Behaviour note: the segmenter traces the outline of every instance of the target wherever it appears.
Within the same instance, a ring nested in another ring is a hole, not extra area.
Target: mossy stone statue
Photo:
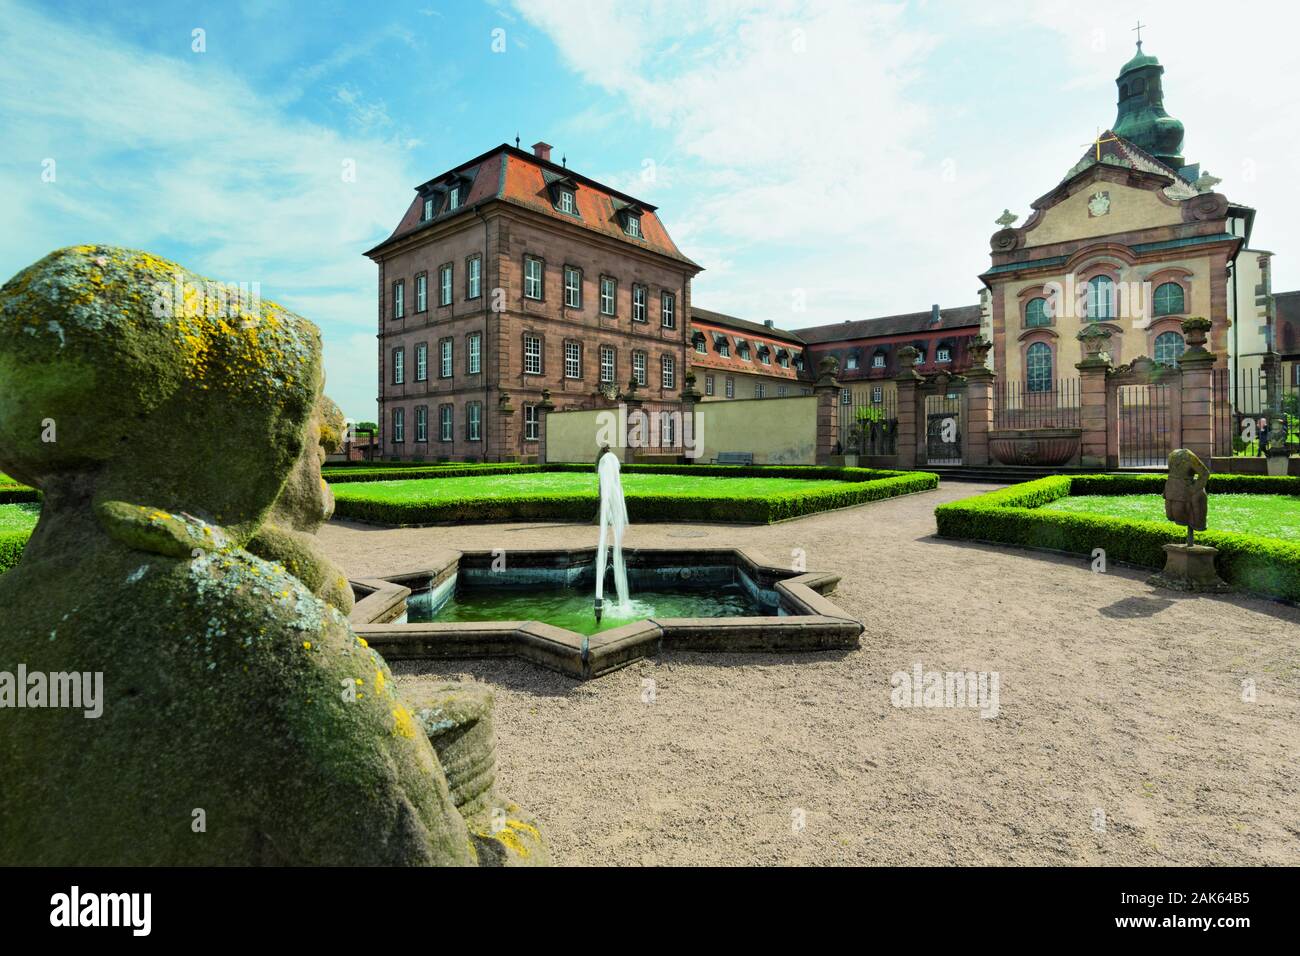
[[[484,856],[455,802],[432,745],[413,708],[399,696],[386,663],[353,633],[342,614],[284,568],[244,550],[274,507],[289,529],[304,499],[286,481],[332,416],[322,402],[319,332],[310,323],[272,303],[237,295],[214,310],[203,279],[155,255],[110,247],[84,246],[56,251],[0,287],[0,470],[44,491],[42,516],[17,567],[0,576],[0,672],[102,674],[102,715],[88,718],[81,707],[29,707],[0,715],[0,864],[300,864],[383,865],[503,862],[499,855]],[[324,579],[312,586],[324,595],[338,589]],[[507,840],[494,837],[493,846],[510,856]]]

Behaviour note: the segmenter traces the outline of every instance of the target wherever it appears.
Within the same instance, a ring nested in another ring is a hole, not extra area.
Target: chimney
[[[941,320],[940,307],[938,304],[932,304],[929,325],[939,325]]]
[[[763,324],[769,329],[774,329],[774,320],[766,319]]]
[[[543,141],[539,141],[531,146],[536,157],[546,162],[550,162],[551,145]]]

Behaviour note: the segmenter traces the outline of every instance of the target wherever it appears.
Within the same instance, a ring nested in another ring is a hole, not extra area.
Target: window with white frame
[[[730,357],[730,348],[729,339],[723,338],[717,345],[719,355],[723,357]]]
[[[543,260],[533,257],[525,257],[524,294],[526,299],[541,300],[543,296]]]
[[[756,383],[754,389],[755,398],[760,399],[765,397],[765,387],[763,383]]]
[[[439,272],[439,281],[440,285],[439,294],[439,302],[440,306],[447,306],[452,304],[452,297],[453,268],[451,264],[447,264],[440,267]]]
[[[581,308],[581,271],[575,267],[564,266],[564,296],[566,308]]]
[[[415,277],[416,313],[424,313],[427,309],[427,273],[420,273]]]
[[[481,332],[470,333],[467,337],[467,373],[472,375],[481,373]]]
[[[615,315],[616,303],[616,280],[610,277],[602,276],[600,282],[600,308],[601,314],[609,316]]]
[[[427,406],[417,406],[415,410],[415,441],[420,443],[427,442],[427,428],[428,424],[427,417],[428,410]]]
[[[600,380],[602,384],[612,384],[616,382],[616,368],[615,349],[608,345],[600,345]]]
[[[764,347],[760,347],[759,352],[760,362],[765,365],[771,365],[770,351]]]
[[[847,370],[854,370],[858,368],[858,357],[856,353],[851,353],[847,355],[845,365]]]
[[[936,363],[951,363],[951,351],[949,347],[939,347],[936,352]]]
[[[460,205],[460,186],[456,185],[451,187],[448,192],[447,211],[449,212],[458,209]]]
[[[482,404],[476,401],[466,404],[466,434],[467,440],[474,441],[481,441]]]
[[[669,389],[675,388],[675,357],[668,355],[661,356],[661,372],[662,388]]]
[[[467,260],[467,286],[466,293],[468,299],[474,299],[481,296],[481,283],[482,261],[481,257],[476,255]]]
[[[440,378],[453,378],[453,340],[450,338],[441,339],[439,344],[440,350]]]
[[[706,339],[701,335],[697,335],[694,339],[694,343],[695,351],[699,354],[707,354],[707,346]]]
[[[397,385],[404,384],[405,376],[405,369],[404,364],[405,352],[404,347],[393,348],[392,355],[393,384]]]
[[[841,404],[846,405],[850,405],[852,402],[852,393],[850,388],[841,388]]]
[[[882,402],[883,398],[883,387],[878,385],[873,387],[872,392],[872,402],[878,404]]]
[[[393,283],[393,315],[394,319],[400,319],[404,317],[405,311],[404,280],[398,280]]]
[[[453,423],[453,406],[448,404],[440,405],[440,441],[445,442],[449,442],[453,441],[454,434]]]
[[[633,364],[633,377],[638,386],[647,386],[647,377],[646,354],[641,351],[635,351],[632,356]]]
[[[626,218],[626,222],[625,231],[627,235],[636,238],[642,237],[640,216],[629,214]]]
[[[420,343],[416,345],[416,374],[415,378],[417,382],[427,381],[428,376],[427,359],[427,343]]]
[[[524,409],[524,439],[530,441],[537,441],[539,438],[540,427],[539,426],[540,418],[539,407],[535,404],[525,404]]]
[[[432,219],[434,214],[434,200],[432,197],[424,198],[423,205],[423,209],[422,218],[426,221]]]
[[[675,318],[675,294],[670,292],[661,292],[661,323],[663,328],[675,328],[676,323]]]
[[[403,408],[394,408],[392,411],[392,441],[395,443],[404,443],[404,423],[405,417]]]
[[[727,377],[725,380],[725,398],[730,399],[734,398],[735,392],[735,383],[733,378]]]
[[[647,322],[647,288],[642,285],[633,285],[632,290],[632,320],[638,322]]]
[[[886,365],[886,355],[882,352],[877,352],[873,355],[872,364],[872,368],[884,368]]]
[[[564,346],[564,365],[565,377],[569,379],[576,379],[581,378],[581,344],[574,341],[565,341]]]
[[[523,338],[524,352],[524,373],[529,374],[542,374],[542,342],[541,337],[533,334],[525,334]]]
[[[575,211],[575,197],[572,190],[561,188],[559,191],[559,200],[558,207],[563,213],[573,214]]]
[[[781,368],[788,369],[790,366],[790,361],[789,354],[785,352],[781,352],[778,356],[778,363]]]
[[[714,376],[712,375],[706,375],[705,380],[705,396],[713,396],[715,391]]]

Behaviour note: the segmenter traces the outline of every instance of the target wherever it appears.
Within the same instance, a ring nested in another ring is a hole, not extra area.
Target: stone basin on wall
[[[412,608],[428,613],[454,595],[490,590],[491,594],[536,593],[538,588],[574,593],[590,603],[594,593],[595,548],[563,550],[527,550],[459,552],[437,567],[351,581],[357,601],[350,620],[357,633],[388,660],[453,659],[515,656],[580,679],[591,679],[665,648],[723,652],[815,651],[857,648],[863,625],[824,596],[838,584],[839,575],[795,571],[759,560],[738,549],[629,549],[625,551],[631,599],[636,603],[638,593],[674,591],[702,595],[725,592],[731,597],[726,606],[750,608],[750,613],[703,617],[647,616],[590,634],[531,619],[454,621],[408,622]],[[606,602],[614,591],[607,581]]]
[[[1063,465],[1078,461],[1080,450],[1082,430],[1078,428],[1038,428],[1034,429],[1006,429],[989,431],[989,454],[1001,464],[1049,466]]]

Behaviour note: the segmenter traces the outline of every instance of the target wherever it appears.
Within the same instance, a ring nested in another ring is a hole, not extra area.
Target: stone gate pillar
[[[965,427],[965,447],[963,451],[963,463],[970,465],[991,465],[989,449],[989,434],[993,427],[994,417],[994,398],[993,393],[996,374],[986,366],[987,355],[993,343],[981,338],[976,338],[969,343],[970,366],[964,374],[967,381],[967,421]]]
[[[1191,317],[1181,322],[1187,347],[1179,361],[1181,372],[1181,446],[1191,451],[1207,463],[1211,460],[1214,443],[1212,378],[1217,356],[1205,348],[1207,334],[1211,326],[1210,320],[1200,317]]]
[[[1096,325],[1089,325],[1078,333],[1078,339],[1084,344],[1085,358],[1075,366],[1079,372],[1081,441],[1080,462],[1083,467],[1111,468],[1118,466],[1117,450],[1112,464],[1109,434],[1111,417],[1108,405],[1108,391],[1107,374],[1111,368],[1107,349],[1111,335],[1110,331]]]
[[[634,377],[629,382],[626,390],[620,397],[620,401],[626,410],[626,432],[619,437],[623,444],[623,464],[629,464],[635,461],[638,449],[629,440],[629,433],[634,430],[636,417],[642,410],[643,400],[638,393],[639,385]],[[647,430],[648,424],[643,421],[641,430],[642,434]]]
[[[815,463],[819,465],[829,465],[839,439],[839,411],[838,406],[841,386],[836,377],[838,370],[838,360],[832,356],[826,356],[819,362],[819,376],[813,388],[816,399],[816,440]]]
[[[897,352],[901,370],[896,378],[898,427],[896,439],[897,467],[904,470],[914,468],[918,461],[918,419],[922,421],[919,432],[924,432],[923,415],[917,412],[920,399],[919,386],[924,379],[915,370],[915,363],[919,353],[914,346],[905,346]]]

